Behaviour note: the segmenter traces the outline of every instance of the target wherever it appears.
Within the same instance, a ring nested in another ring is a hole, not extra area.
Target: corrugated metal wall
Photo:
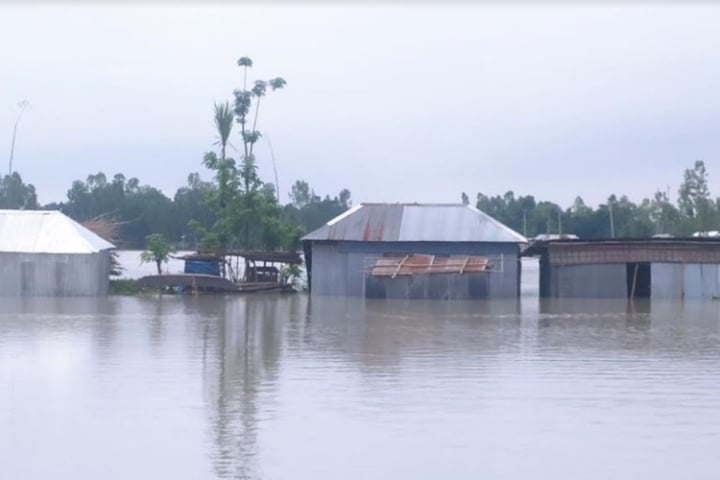
[[[598,265],[583,265],[549,266],[549,276],[542,276],[544,280],[549,281],[549,294],[553,297],[622,298],[627,296],[627,268],[625,264],[600,264]],[[541,292],[548,292],[547,286],[541,286]]]
[[[622,298],[628,296],[627,264],[612,264],[550,266],[541,263],[541,296],[589,298]],[[652,263],[650,267],[651,271],[651,279],[650,290],[652,298],[665,299],[701,299],[720,298],[720,265],[707,263]]]
[[[690,263],[686,264],[668,263],[655,263],[651,265],[652,285],[652,298],[668,298],[673,299],[677,298],[698,299],[720,298],[720,264],[708,264]]]
[[[442,274],[403,276],[399,276],[394,279],[389,277],[366,277],[366,293],[368,297],[399,299],[436,299],[447,300],[480,299],[504,296],[502,290],[491,294],[492,276],[498,274],[487,273]]]
[[[94,296],[107,294],[109,286],[110,252],[106,250],[98,253],[88,254],[46,254],[24,253],[0,253],[0,296]]]
[[[486,244],[467,242],[317,242],[312,242],[312,293],[320,295],[335,295],[366,296],[366,274],[372,264],[385,253],[416,253],[440,255],[475,255],[488,256],[496,264],[497,272],[480,274],[482,278],[477,275],[452,275],[458,278],[447,278],[443,275],[419,276],[413,279],[397,278],[383,283],[387,298],[472,298],[497,297],[514,297],[519,295],[519,277],[518,246],[514,244]],[[497,264],[502,257],[502,265]]]

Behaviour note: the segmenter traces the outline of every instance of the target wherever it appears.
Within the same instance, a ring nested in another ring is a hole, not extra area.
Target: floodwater
[[[541,301],[532,294],[536,277],[525,275],[522,301],[446,302],[369,301],[341,298],[311,298],[306,295],[112,297],[97,299],[4,299],[0,316],[0,479],[530,479],[718,479],[720,470],[720,302],[639,302],[584,300]]]
[[[130,279],[138,279],[144,276],[157,274],[157,265],[153,262],[143,263],[141,259],[141,250],[117,250],[118,260],[122,269],[120,277]],[[184,268],[184,261],[177,258],[184,255],[194,253],[190,251],[179,251],[172,254],[168,262],[162,264],[163,273],[182,273]]]

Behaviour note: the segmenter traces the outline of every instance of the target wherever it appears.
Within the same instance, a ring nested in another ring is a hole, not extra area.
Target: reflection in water
[[[270,407],[267,386],[270,390],[276,385],[281,353],[282,329],[294,299],[260,296],[253,296],[229,298],[221,302],[217,317],[206,323],[204,334],[203,363],[203,380],[209,420],[215,449],[211,456],[216,474],[220,478],[258,478],[260,470],[257,463],[258,445],[258,402],[263,402],[263,414],[267,414]]]
[[[365,300],[357,298],[259,295],[226,297],[200,295],[93,299],[30,299],[5,301],[0,319],[0,478],[198,478],[415,478],[531,478],[538,475],[556,478],[717,478],[720,473],[715,456],[720,444],[720,398],[717,393],[720,358],[720,302],[684,302],[523,298],[519,300],[456,302]]]

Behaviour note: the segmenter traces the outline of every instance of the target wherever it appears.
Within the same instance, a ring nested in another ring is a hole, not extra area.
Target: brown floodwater
[[[571,300],[545,302],[528,293],[521,301],[445,302],[368,301],[343,298],[313,298],[301,294],[289,296],[180,296],[2,300],[0,319],[0,479],[403,479],[645,479],[720,479],[720,302],[661,302],[629,304],[625,301]]]

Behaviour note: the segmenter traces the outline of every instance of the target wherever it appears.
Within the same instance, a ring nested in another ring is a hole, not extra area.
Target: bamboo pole
[[[409,257],[411,255],[406,255],[398,265],[396,269],[391,278],[396,278],[396,277],[400,271],[404,263]]]
[[[636,288],[638,272],[639,268],[639,264],[636,263],[635,265],[633,279],[631,291],[630,300],[633,301],[634,299]]]

